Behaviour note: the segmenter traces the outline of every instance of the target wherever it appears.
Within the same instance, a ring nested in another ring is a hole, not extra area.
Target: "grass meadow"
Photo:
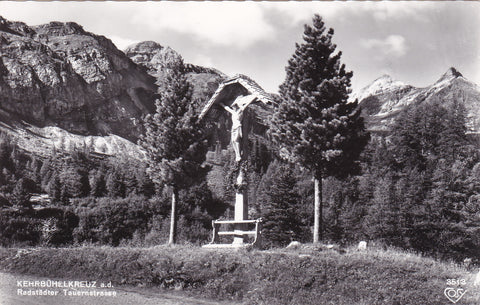
[[[229,300],[243,304],[337,304],[450,304],[443,292],[447,287],[467,289],[459,304],[480,304],[480,286],[475,286],[474,281],[478,268],[462,266],[451,262],[442,262],[415,254],[394,249],[382,249],[370,248],[361,252],[352,247],[341,251],[310,245],[304,245],[298,249],[275,249],[267,251],[251,250],[214,250],[191,246],[159,246],[148,248],[86,246],[67,248],[34,248],[28,249],[0,248],[0,269],[5,272],[46,277],[53,279],[110,281],[117,286],[137,286],[180,291],[186,295],[221,300]],[[461,286],[446,285],[448,279],[465,279],[465,284]]]

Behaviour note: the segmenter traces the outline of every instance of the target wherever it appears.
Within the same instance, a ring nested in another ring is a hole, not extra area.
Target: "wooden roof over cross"
[[[221,115],[219,109],[212,106],[222,103],[230,106],[235,99],[240,95],[250,94],[255,96],[260,103],[251,104],[258,107],[253,107],[257,117],[263,120],[271,111],[271,109],[275,102],[273,96],[262,89],[257,83],[247,76],[239,74],[221,83],[208,102],[204,106],[200,114],[200,119],[207,117],[214,119]]]

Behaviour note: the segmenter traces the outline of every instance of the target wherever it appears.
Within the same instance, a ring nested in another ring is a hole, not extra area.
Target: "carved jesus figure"
[[[241,141],[243,136],[242,131],[243,115],[245,108],[257,98],[253,95],[248,95],[244,96],[238,96],[232,104],[232,108],[221,103],[220,104],[223,108],[231,114],[232,120],[231,141],[235,154],[235,159],[237,162],[241,161],[243,151],[242,153]]]

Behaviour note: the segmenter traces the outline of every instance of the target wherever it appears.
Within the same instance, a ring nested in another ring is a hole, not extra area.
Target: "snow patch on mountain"
[[[359,102],[370,96],[381,94],[401,89],[409,87],[408,85],[400,81],[392,79],[392,77],[388,75],[384,75],[374,81],[374,82],[360,90],[360,91],[351,95],[350,100],[353,101],[357,98]]]
[[[145,152],[141,147],[122,137],[112,134],[105,136],[85,136],[71,133],[61,128],[53,126],[39,127],[23,122],[24,125],[20,128],[18,126],[14,127],[8,125],[4,123],[0,123],[0,130],[8,134],[15,139],[20,148],[42,156],[50,156],[53,150],[59,153],[78,151],[92,153],[108,157],[110,156],[141,160],[145,159]]]

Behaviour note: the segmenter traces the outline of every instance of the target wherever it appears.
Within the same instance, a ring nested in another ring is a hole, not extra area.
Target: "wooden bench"
[[[249,245],[259,245],[261,240],[262,219],[260,218],[256,220],[244,220],[240,221],[230,220],[213,220],[212,222],[213,232],[213,236],[212,240],[210,244],[217,244],[219,236],[240,236],[242,237],[246,235],[250,235],[254,236],[254,241]],[[222,224],[243,225],[247,226],[255,223],[255,228],[252,230],[247,230],[235,229],[232,231],[220,231],[220,227]]]

